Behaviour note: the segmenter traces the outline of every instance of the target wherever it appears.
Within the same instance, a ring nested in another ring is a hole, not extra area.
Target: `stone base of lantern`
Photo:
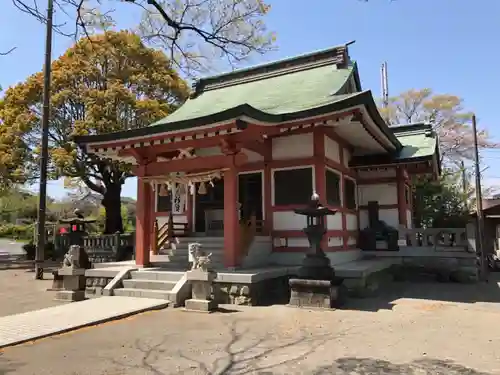
[[[344,304],[347,292],[346,288],[342,285],[342,281],[338,280],[324,280],[302,279],[290,279],[289,283],[291,290],[289,305],[295,307],[330,309],[341,307]]]
[[[62,301],[71,302],[80,301],[85,299],[85,280],[86,282],[85,273],[86,269],[82,268],[64,267],[58,270],[58,277],[62,277],[62,288],[58,290],[55,296],[55,300]]]
[[[298,275],[300,279],[327,280],[332,280],[335,274],[333,268],[331,267],[330,260],[324,253],[320,254],[307,254],[303,260],[300,268],[298,271]]]
[[[186,311],[206,312],[209,313],[214,311],[218,308],[218,304],[212,298],[212,285],[217,275],[214,271],[206,271],[199,269],[195,269],[190,271],[186,272],[187,280],[191,283],[192,289],[192,298],[185,301],[185,307]]]
[[[74,291],[67,290],[63,290],[57,292],[54,299],[57,301],[72,302],[82,301],[85,300],[85,291],[80,290]]]

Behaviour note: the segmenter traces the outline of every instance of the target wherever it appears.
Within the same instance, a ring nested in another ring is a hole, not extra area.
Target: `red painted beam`
[[[235,155],[219,155],[203,157],[198,157],[187,159],[181,159],[162,162],[154,162],[146,165],[145,170],[146,176],[153,176],[151,177],[162,175],[173,172],[187,172],[196,171],[202,169],[207,170],[228,168],[234,165],[240,166],[247,162],[247,156],[241,152]]]

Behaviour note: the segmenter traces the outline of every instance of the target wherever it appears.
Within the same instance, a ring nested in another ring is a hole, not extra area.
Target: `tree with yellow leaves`
[[[106,211],[105,232],[112,233],[123,231],[120,196],[123,182],[130,175],[125,165],[82,153],[71,140],[77,135],[99,134],[147,126],[171,113],[188,97],[187,85],[172,68],[172,64],[164,53],[144,46],[139,36],[127,31],[110,32],[83,38],[52,63],[51,106],[49,140],[50,164],[50,176],[54,178],[67,177],[80,179],[87,187],[103,196],[102,203]],[[41,71],[6,91],[0,113],[0,137],[3,147],[13,148],[13,143],[18,142],[28,153],[24,155],[24,170],[37,170],[41,127],[43,75]]]

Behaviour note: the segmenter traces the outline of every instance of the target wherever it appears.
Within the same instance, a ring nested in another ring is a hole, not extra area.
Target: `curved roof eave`
[[[266,122],[271,124],[275,124],[297,120],[309,117],[317,116],[361,105],[365,105],[370,115],[375,123],[398,151],[403,146],[389,128],[381,117],[379,113],[370,91],[364,91],[319,107],[307,109],[290,113],[274,114],[260,110],[248,104],[241,105],[213,114],[192,119],[129,130],[95,135],[76,136],[73,140],[81,146],[95,143],[119,141],[175,131],[181,131],[203,126],[232,120],[245,116],[260,122]]]

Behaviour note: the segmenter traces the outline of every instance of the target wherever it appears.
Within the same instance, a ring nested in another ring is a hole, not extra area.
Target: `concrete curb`
[[[101,324],[112,321],[119,320],[135,315],[150,311],[162,310],[168,307],[171,302],[169,301],[164,301],[162,304],[159,299],[159,304],[154,306],[142,308],[142,309],[130,312],[124,312],[108,318],[104,318],[82,324],[76,325],[69,328],[56,330],[53,332],[45,334],[36,335],[27,339],[18,340],[7,344],[0,344],[0,350],[7,348],[17,346],[29,342],[35,341],[46,338],[77,330],[82,328],[95,326]]]

